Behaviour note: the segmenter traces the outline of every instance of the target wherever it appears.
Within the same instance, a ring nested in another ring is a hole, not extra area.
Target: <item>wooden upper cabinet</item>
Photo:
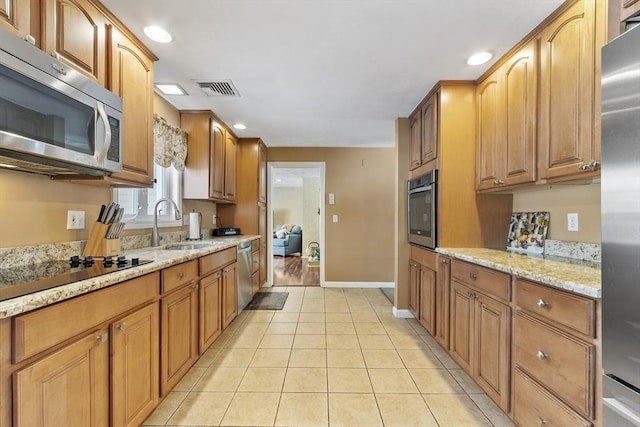
[[[18,0],[0,0],[0,27],[1,27],[21,37],[23,37],[30,33],[30,2]]]
[[[186,166],[183,176],[183,196],[187,199],[211,200],[219,202],[233,203],[236,199],[237,147],[237,142],[234,136],[227,130],[219,119],[210,111],[187,111],[181,111],[181,128],[189,134],[188,143],[188,155],[186,161]]]
[[[502,112],[499,77],[499,70],[491,75],[478,85],[476,93],[477,105],[477,145],[476,186],[478,190],[494,188],[500,185],[499,178],[499,169],[504,157],[500,147],[503,136],[503,128],[501,120]]]
[[[223,199],[225,196],[225,151],[226,139],[225,130],[213,121],[211,131],[211,140],[209,149],[210,157],[210,161],[209,165],[210,171],[210,178],[209,176],[210,185],[209,196],[214,199]]]
[[[107,52],[106,34],[109,23],[103,13],[87,0],[44,0],[43,5],[42,49],[58,58],[103,86],[107,86],[107,70],[106,66]]]
[[[421,160],[422,165],[437,158],[438,132],[438,94],[436,91],[423,106],[421,111],[422,121]]]
[[[410,119],[410,169],[413,170],[421,165],[422,135],[422,128],[421,124],[422,118],[421,111],[417,111]]]
[[[153,137],[152,126],[153,104],[153,60],[142,50],[121,32],[113,28],[111,36],[112,41],[111,50],[111,81],[110,88],[113,92],[122,97],[123,103],[122,142],[123,172],[111,175],[113,179],[136,185],[149,187],[153,185]]]
[[[416,110],[410,118],[410,169],[412,170],[428,162],[437,158],[438,141],[438,92],[435,92]]]
[[[577,2],[560,15],[539,34],[540,51],[540,109],[538,141],[540,178],[544,179],[573,176],[597,169],[598,151],[595,146],[598,139],[594,138],[595,53],[594,12],[594,2],[590,0],[583,0]]]
[[[535,181],[536,173],[535,153],[536,117],[536,98],[537,86],[535,54],[536,41],[531,41],[516,53],[510,56],[500,68],[480,83],[477,90],[478,119],[476,188],[480,190],[497,189],[507,186]]]
[[[237,179],[236,180],[237,168],[237,140],[230,132],[226,132],[225,154],[224,171],[224,196],[225,200],[232,202],[236,201]]]

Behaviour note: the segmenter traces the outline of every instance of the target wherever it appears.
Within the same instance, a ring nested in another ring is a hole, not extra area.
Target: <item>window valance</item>
[[[154,162],[163,167],[169,167],[172,163],[176,169],[180,171],[184,170],[187,153],[187,133],[178,128],[169,125],[165,119],[154,113],[154,123],[153,127],[154,141]]]

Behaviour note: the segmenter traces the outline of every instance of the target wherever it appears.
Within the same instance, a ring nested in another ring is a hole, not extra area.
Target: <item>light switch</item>
[[[338,223],[338,215],[334,214],[332,218],[333,222],[334,223]]]
[[[329,196],[329,203],[330,205],[334,205],[335,203],[335,194],[333,193],[329,193],[328,198]],[[333,221],[336,222],[338,221]]]

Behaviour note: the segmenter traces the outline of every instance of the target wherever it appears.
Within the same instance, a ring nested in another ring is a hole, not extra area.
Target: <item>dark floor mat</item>
[[[253,297],[251,301],[245,308],[247,310],[281,310],[284,306],[286,301],[289,294],[288,292],[257,292]]]

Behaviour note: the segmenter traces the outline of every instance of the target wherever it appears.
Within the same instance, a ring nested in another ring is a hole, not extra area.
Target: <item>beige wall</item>
[[[325,245],[321,249],[321,255],[325,261],[325,280],[341,282],[394,282],[394,223],[395,209],[394,148],[283,148],[275,147],[268,150],[268,162],[325,162],[325,192],[335,194],[337,204],[329,206],[325,195]],[[336,213],[339,217],[339,223],[333,223],[331,217]]]
[[[303,195],[303,187],[274,187],[272,194],[273,222],[273,226],[285,224],[295,224],[303,226],[303,203],[302,199]]]
[[[395,237],[395,257],[394,261],[395,271],[395,297],[394,306],[398,309],[408,309],[409,297],[409,272],[408,262],[410,255],[408,240],[407,219],[407,181],[409,173],[408,166],[410,163],[410,131],[409,120],[405,118],[400,118],[396,120],[396,147],[395,154],[396,158],[395,183],[396,188],[395,203],[396,214],[395,223],[396,236]]]
[[[547,185],[542,187],[514,192],[513,201],[513,212],[530,211],[550,211],[549,239],[578,242],[601,243],[600,183],[587,185],[571,185],[563,184]],[[567,231],[567,213],[578,213],[579,219],[579,232]]]

